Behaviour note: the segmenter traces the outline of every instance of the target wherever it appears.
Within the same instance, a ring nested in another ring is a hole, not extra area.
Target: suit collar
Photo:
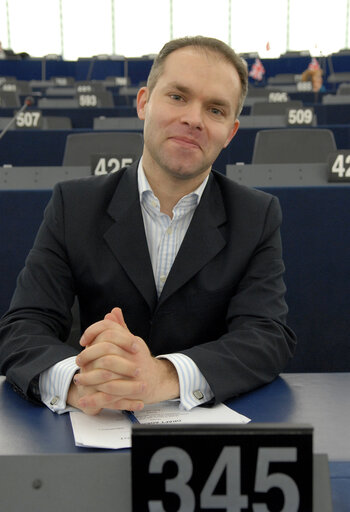
[[[148,247],[143,224],[142,212],[140,206],[137,183],[137,161],[123,172],[111,201],[109,205],[108,212],[115,222],[105,233],[104,238],[117,259],[133,283],[138,289],[148,304],[151,310],[155,308],[157,301],[157,294],[155,286],[152,267],[149,255]]]

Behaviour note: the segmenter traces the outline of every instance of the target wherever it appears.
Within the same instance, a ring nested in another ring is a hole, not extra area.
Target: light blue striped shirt
[[[180,199],[173,209],[173,215],[171,219],[167,214],[161,213],[159,201],[153,192],[144,173],[141,159],[138,169],[138,183],[141,207],[146,235],[158,297],[160,295],[175,258],[184,238],[193,216],[195,210],[198,205],[208,180],[208,176],[196,190]],[[178,373],[180,388],[180,402],[182,407],[188,410],[211,399],[213,394],[206,380],[192,359],[183,354],[176,353],[157,356],[169,359],[174,365]]]
[[[196,190],[180,199],[173,209],[173,218],[160,212],[160,205],[150,186],[144,173],[141,159],[138,169],[138,183],[142,213],[146,235],[158,297],[160,295],[175,258],[183,240],[206,185],[208,176]],[[175,367],[178,375],[180,387],[180,407],[189,410],[194,407],[210,400],[213,394],[206,380],[193,360],[184,354],[175,353],[158,356],[170,360]],[[75,357],[71,357],[58,363],[41,374],[39,380],[39,388],[42,401],[53,411],[59,413],[67,412],[72,409],[66,406],[67,395],[72,378],[78,367],[75,363]]]

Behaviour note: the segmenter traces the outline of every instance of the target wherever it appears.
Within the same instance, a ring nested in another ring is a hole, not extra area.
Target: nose
[[[188,125],[190,128],[202,130],[203,128],[203,114],[202,107],[199,103],[195,102],[188,102],[182,113],[181,122]]]

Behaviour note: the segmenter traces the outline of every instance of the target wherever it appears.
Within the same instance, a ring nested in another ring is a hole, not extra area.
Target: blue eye
[[[216,108],[212,108],[210,109],[213,114],[218,115],[223,115],[223,112],[220,110]]]
[[[170,97],[175,100],[177,101],[181,101],[182,99],[182,97],[180,95],[176,94],[171,94]]]

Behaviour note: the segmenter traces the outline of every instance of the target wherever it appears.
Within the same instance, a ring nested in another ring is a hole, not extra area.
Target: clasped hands
[[[157,359],[152,356],[145,342],[139,337],[135,336],[129,331],[120,308],[114,308],[111,312],[105,315],[104,319],[91,325],[86,330],[80,340],[80,344],[85,349],[76,357],[76,363],[80,368],[80,372],[76,374],[70,387],[67,399],[67,403],[76,407],[88,414],[98,414],[103,408],[136,411],[142,409],[146,404],[179,397],[179,386],[177,372],[172,363],[166,359]]]

